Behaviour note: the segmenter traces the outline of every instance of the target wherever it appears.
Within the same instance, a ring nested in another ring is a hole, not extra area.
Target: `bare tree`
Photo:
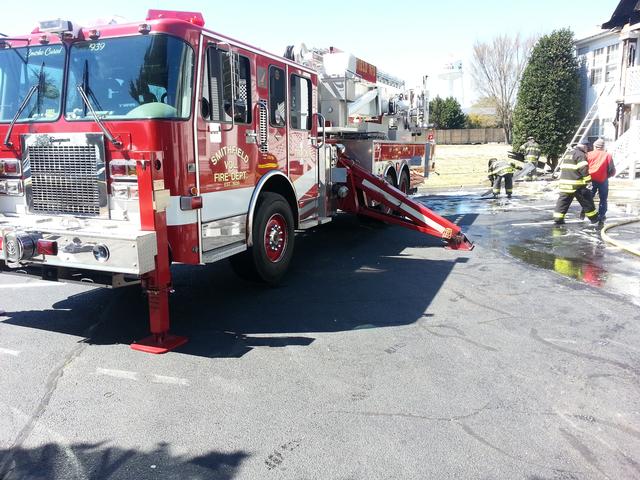
[[[522,38],[519,33],[514,36],[498,35],[489,42],[476,41],[473,48],[472,75],[477,89],[480,94],[491,99],[495,105],[497,116],[500,120],[508,143],[512,141],[513,114],[518,86],[532,48],[535,43],[535,38]]]

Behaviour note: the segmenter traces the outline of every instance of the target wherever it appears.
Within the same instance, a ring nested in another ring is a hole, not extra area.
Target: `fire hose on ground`
[[[625,225],[640,222],[640,217],[636,217],[638,218],[634,218],[619,222],[605,225],[601,232],[601,237],[604,241],[613,245],[627,252],[640,257],[640,250],[637,249],[624,244],[625,243],[611,238],[607,233],[608,230]]]

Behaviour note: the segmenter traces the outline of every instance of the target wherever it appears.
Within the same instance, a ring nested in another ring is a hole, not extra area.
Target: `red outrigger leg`
[[[169,316],[169,301],[168,297],[171,290],[171,278],[166,220],[166,213],[164,209],[159,207],[161,200],[155,198],[156,194],[153,186],[163,179],[162,168],[162,157],[160,152],[140,152],[142,159],[137,160],[137,169],[142,230],[155,230],[157,241],[157,253],[155,259],[155,270],[144,275],[142,279],[142,285],[148,297],[151,336],[130,344],[132,349],[149,353],[160,354],[176,349],[188,341],[187,337],[169,334],[170,321]]]
[[[392,224],[398,225],[442,239],[446,243],[445,248],[457,250],[472,250],[474,246],[461,231],[459,226],[436,214],[420,203],[413,200],[396,188],[362,168],[354,161],[343,154],[337,163],[347,169],[347,184],[349,191],[346,197],[341,200],[340,208],[345,211],[366,216]],[[372,200],[379,204],[384,205],[391,213],[386,213],[382,210],[369,206],[367,200]]]

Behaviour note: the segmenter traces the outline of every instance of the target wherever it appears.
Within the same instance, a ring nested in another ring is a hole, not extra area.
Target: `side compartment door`
[[[312,137],[317,137],[317,121],[315,121],[315,105],[316,85],[312,84],[315,79],[309,73],[288,65],[289,129],[288,139],[289,159],[289,175],[294,184],[296,191],[301,222],[318,218],[319,175],[318,168],[318,152],[312,141]]]
[[[201,210],[203,252],[246,241],[246,216],[256,180],[256,166],[258,159],[258,147],[256,141],[256,124],[254,100],[258,96],[251,76],[255,68],[253,54],[224,43],[210,41],[206,50],[202,87],[201,112],[198,124],[198,154],[199,192],[203,199],[203,206]]]

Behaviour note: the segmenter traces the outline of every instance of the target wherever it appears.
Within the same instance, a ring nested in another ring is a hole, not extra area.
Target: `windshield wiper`
[[[38,94],[36,102],[36,110],[39,115],[42,101],[42,96],[44,89],[44,61],[41,65],[40,71],[38,75],[38,82],[31,87],[18,109],[10,124],[4,140],[4,145],[11,148],[14,144],[9,140],[14,126],[24,109],[25,109],[34,93],[37,92]]]
[[[84,104],[84,110],[83,115],[86,116],[88,109],[94,120],[102,130],[104,135],[112,144],[118,148],[122,146],[122,142],[116,139],[102,122],[93,107],[89,99],[89,95],[93,99],[97,107],[101,110],[100,104],[89,86],[89,74],[88,61],[85,60],[82,76],[82,83],[77,85],[76,88],[79,93]]]
[[[29,102],[29,101],[35,92],[40,89],[40,81],[32,86],[23,100],[19,106],[17,111],[10,124],[4,140],[4,145],[12,148],[13,144],[10,140],[11,133],[14,126],[18,119]]]
[[[102,122],[92,106],[86,93],[82,85],[78,84],[76,88],[80,95],[84,103],[84,104],[91,114],[94,120],[98,125],[101,129],[107,139],[115,146],[119,148],[123,145],[121,141],[115,139],[114,137],[104,124]]]
[[[89,73],[88,60],[85,60],[83,69],[82,80],[82,85],[81,83],[83,89],[87,95],[87,97],[91,99],[96,106],[99,111],[103,110],[97,98],[94,93],[89,84]],[[86,104],[82,115],[86,116],[87,112]]]

